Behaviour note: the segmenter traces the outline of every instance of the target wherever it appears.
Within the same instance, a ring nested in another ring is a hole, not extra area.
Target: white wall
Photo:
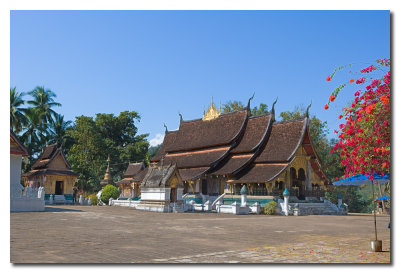
[[[141,200],[170,200],[170,189],[168,188],[142,188],[141,191]]]
[[[17,185],[15,184],[20,184],[21,178],[21,172],[22,156],[20,155],[16,155],[10,154],[10,187],[12,184]]]

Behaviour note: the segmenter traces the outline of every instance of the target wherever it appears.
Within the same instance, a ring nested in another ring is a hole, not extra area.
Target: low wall
[[[22,197],[20,198],[12,198],[10,201],[10,211],[13,212],[27,212],[40,211],[44,211],[45,209],[45,202],[43,199],[35,198],[26,198]]]

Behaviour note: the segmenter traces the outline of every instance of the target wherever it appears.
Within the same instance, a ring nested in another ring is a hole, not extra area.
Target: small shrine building
[[[129,163],[128,167],[123,176],[123,179],[115,183],[120,189],[121,193],[119,199],[132,198],[137,198],[141,195],[140,186],[141,182],[146,174],[147,170],[143,162],[138,163]]]
[[[183,202],[182,198],[183,192],[183,186],[182,179],[179,174],[176,164],[160,165],[149,166],[145,175],[141,183],[141,197],[140,204],[136,206],[136,209],[160,212],[170,212],[177,208],[182,209],[181,206]]]
[[[66,159],[62,149],[55,144],[47,146],[36,161],[32,166],[30,171],[24,174],[23,177],[25,187],[45,187],[45,198],[48,199],[50,194],[59,196],[63,195],[66,200],[72,200],[73,196],[73,187],[77,180],[78,174],[72,171],[70,165]]]

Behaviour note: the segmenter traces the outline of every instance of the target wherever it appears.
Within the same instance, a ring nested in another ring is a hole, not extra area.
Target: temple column
[[[310,158],[308,155],[306,162],[306,179],[305,184],[306,184],[305,186],[306,190],[312,190],[312,182],[311,178],[312,176],[311,169]]]

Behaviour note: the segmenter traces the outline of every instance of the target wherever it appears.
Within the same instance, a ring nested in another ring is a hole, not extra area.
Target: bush
[[[98,201],[99,201],[97,196],[96,194],[92,194],[87,197],[90,198],[91,198],[91,204],[92,206],[96,206],[98,205]]]
[[[275,201],[271,201],[267,203],[264,208],[264,213],[267,215],[271,215],[275,214],[276,209],[278,204]]]
[[[101,194],[101,201],[106,204],[108,204],[110,198],[116,199],[118,198],[120,194],[119,190],[115,186],[111,185],[106,185],[103,190]]]

